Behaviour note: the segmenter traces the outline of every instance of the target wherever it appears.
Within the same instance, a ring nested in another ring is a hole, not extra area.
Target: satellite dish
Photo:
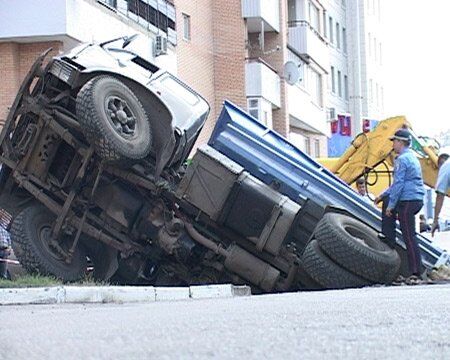
[[[287,61],[284,66],[284,78],[289,85],[293,85],[299,81],[300,80],[300,76],[299,65],[292,61]]]

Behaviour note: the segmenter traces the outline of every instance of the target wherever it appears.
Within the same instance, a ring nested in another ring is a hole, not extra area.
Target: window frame
[[[191,25],[191,17],[189,14],[183,13],[182,12],[183,26],[183,40],[190,42],[192,38]]]

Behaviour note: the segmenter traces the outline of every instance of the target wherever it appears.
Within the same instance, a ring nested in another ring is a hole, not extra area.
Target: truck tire
[[[21,265],[30,273],[37,273],[43,275],[53,276],[65,281],[74,281],[83,278],[86,272],[87,266],[86,255],[79,245],[75,250],[71,263],[66,263],[63,257],[51,248],[48,242],[55,220],[55,216],[46,208],[39,204],[32,204],[20,212],[13,222],[11,229],[11,236],[13,249]],[[72,238],[65,243],[60,244],[62,248],[71,246]]]
[[[303,268],[313,280],[327,289],[337,289],[363,287],[371,284],[371,282],[356,275],[343,268],[337,264],[324,253],[315,239],[314,239],[309,242],[304,251],[301,260]]]
[[[299,265],[298,272],[296,278],[296,284],[298,285],[298,289],[303,290],[322,290],[323,286],[313,279],[306,270],[305,270],[302,262],[300,262]]]
[[[348,270],[362,277],[374,282],[381,283],[388,283],[395,279],[400,266],[400,258],[397,252],[379,240],[376,231],[358,220],[346,215],[335,213],[326,213],[317,225],[315,232],[315,237],[325,253],[336,262]]]
[[[87,256],[91,261],[93,265],[93,269],[92,276],[95,281],[101,281],[106,282],[110,280],[110,279],[118,269],[118,251],[111,247],[107,246],[107,245],[89,237],[84,234],[82,234],[80,238],[80,242],[83,246]]]
[[[113,77],[102,75],[93,78],[84,85],[78,94],[76,104],[77,116],[87,140],[93,145],[96,152],[102,159],[109,161],[138,160],[144,158],[149,154],[152,144],[152,134],[150,124],[144,108],[138,99],[128,87],[119,80]]]

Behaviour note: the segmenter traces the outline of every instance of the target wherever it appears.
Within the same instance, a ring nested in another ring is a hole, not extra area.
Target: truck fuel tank
[[[301,206],[249,174],[240,166],[219,152],[208,146],[202,146],[196,153],[178,189],[177,195],[207,214],[211,219],[241,235],[253,243],[258,251],[266,251],[275,256],[279,253],[281,246],[287,235]]]

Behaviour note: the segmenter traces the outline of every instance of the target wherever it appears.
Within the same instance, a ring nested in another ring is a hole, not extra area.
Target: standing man
[[[450,162],[448,154],[441,154],[438,158],[438,166],[439,170],[438,177],[436,184],[436,199],[434,213],[434,219],[431,230],[433,237],[435,231],[439,229],[439,215],[441,211],[445,197],[450,188]]]
[[[7,279],[7,260],[11,252],[11,243],[9,234],[0,224],[0,279]]]
[[[425,193],[420,164],[418,160],[410,148],[411,140],[411,136],[408,130],[404,129],[400,129],[390,139],[393,143],[393,150],[398,155],[394,163],[394,179],[392,185],[383,193],[375,199],[375,204],[383,200],[382,221],[382,232],[388,245],[394,248],[396,243],[396,219],[398,213],[400,226],[407,249],[408,260],[410,272],[414,275],[419,276],[423,273],[423,266],[419,249],[415,236],[415,215],[419,212],[423,205],[423,198]]]

